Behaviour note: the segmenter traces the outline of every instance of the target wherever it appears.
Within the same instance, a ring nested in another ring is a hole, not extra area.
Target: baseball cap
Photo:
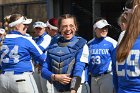
[[[97,21],[93,26],[94,29],[99,28],[100,29],[106,26],[109,26],[111,24],[107,24],[109,23],[104,19]]]
[[[38,27],[43,28],[47,27],[47,26],[44,22],[38,21],[34,23],[33,26],[34,28]]]
[[[9,27],[12,27],[22,23],[25,24],[30,24],[32,21],[32,19],[27,19],[27,18],[23,16],[21,17],[17,20],[13,22],[9,23]]]
[[[0,34],[4,34],[5,33],[5,29],[1,28],[0,29]]]
[[[49,27],[50,29],[57,30],[58,30],[58,26],[57,28],[58,24],[58,20],[56,18],[52,18],[48,20],[46,24],[48,28]]]

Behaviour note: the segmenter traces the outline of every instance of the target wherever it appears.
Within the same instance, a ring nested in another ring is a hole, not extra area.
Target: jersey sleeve
[[[85,44],[83,48],[79,50],[77,54],[76,59],[75,67],[73,69],[73,76],[77,76],[81,77],[82,75],[82,73],[89,61],[89,50],[87,45]]]
[[[43,40],[39,45],[40,48],[43,52],[46,51],[46,50],[50,44],[51,40],[51,37],[49,35],[45,35],[43,38]]]
[[[47,55],[46,63],[45,61],[42,65],[41,71],[41,75],[43,78],[48,80],[51,81],[51,75],[54,74],[50,71],[51,67],[50,69],[51,65],[50,67],[50,61],[48,60],[50,60],[48,56]]]
[[[28,51],[29,49],[29,51],[32,55],[32,56],[34,59],[35,60],[39,61],[41,63],[45,61],[46,60],[46,56],[38,46],[33,39],[29,38],[28,37],[29,43],[27,47],[29,47]]]

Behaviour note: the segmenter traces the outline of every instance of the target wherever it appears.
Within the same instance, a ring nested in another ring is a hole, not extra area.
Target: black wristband
[[[74,78],[73,76],[71,83],[71,87],[70,85],[71,90],[73,90],[77,91],[80,86],[81,82],[81,77],[77,76],[75,76]]]

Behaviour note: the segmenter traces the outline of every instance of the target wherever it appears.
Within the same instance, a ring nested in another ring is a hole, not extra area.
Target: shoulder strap
[[[74,45],[70,45],[69,43],[68,47],[71,48],[78,50],[82,48],[87,42],[84,38],[79,37],[76,39],[78,39],[76,43]]]

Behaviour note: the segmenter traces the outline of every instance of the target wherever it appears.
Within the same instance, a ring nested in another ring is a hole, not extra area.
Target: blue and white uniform
[[[34,39],[37,44],[44,53],[45,53],[47,48],[49,45],[51,41],[51,36],[49,35],[45,32],[40,36],[39,36]]]
[[[49,47],[47,54],[47,62],[43,64],[42,69],[42,76],[46,79],[50,81],[54,84],[54,87],[58,90],[70,91],[70,87],[68,83],[68,85],[63,85],[58,82],[52,82],[51,78],[52,74],[70,74],[71,77],[77,76],[81,77],[82,80],[81,83],[85,83],[87,80],[87,75],[86,70],[85,72],[89,59],[89,53],[88,46],[86,44],[85,40],[80,41],[80,39],[81,37],[74,36],[72,39],[68,40],[66,40],[62,37],[59,38],[58,41]],[[57,66],[57,64],[60,64],[60,66]],[[80,91],[76,93],[81,93],[81,91]],[[70,65],[73,64],[74,61],[74,65]],[[61,43],[60,45],[58,44]]]
[[[6,93],[5,90],[9,90],[9,92],[8,93],[13,93],[17,93],[17,91],[21,93],[21,92],[28,93],[33,93],[32,90],[35,93],[39,93],[38,92],[35,82],[33,78],[32,73],[34,71],[34,67],[31,60],[32,56],[34,59],[34,60],[38,60],[40,63],[41,65],[46,59],[46,57],[41,50],[37,45],[32,38],[32,37],[26,35],[22,35],[20,32],[16,31],[10,31],[6,36],[2,46],[1,49],[1,65],[2,73],[0,76],[0,89],[2,93]],[[22,87],[20,84],[20,83],[24,85]],[[9,87],[9,86],[13,86],[14,87]]]
[[[42,78],[39,72],[38,73],[38,68],[36,68],[36,70],[34,74],[34,77],[35,79],[40,93],[48,93],[48,91],[52,90],[50,89],[51,85],[49,84],[50,83],[45,80],[47,79]],[[51,36],[49,35],[45,32],[40,36],[39,36],[34,39],[37,44],[42,51],[44,52],[42,53],[48,53],[46,51],[48,47],[50,44],[51,40]],[[40,62],[35,61],[35,65],[39,63]]]
[[[121,32],[118,39],[118,44],[116,45],[120,44],[120,43],[123,38],[126,31],[125,30]]]
[[[112,61],[111,58],[111,54],[113,50],[116,46],[117,42],[113,39],[109,37],[103,37],[99,38],[94,38],[88,43],[90,54],[89,70],[90,72],[92,77],[91,82],[91,89],[92,89],[98,93],[111,93],[113,92],[109,92],[113,90],[113,86],[111,85],[113,85],[111,80],[112,76],[110,72],[111,72],[111,65]],[[102,88],[101,90],[100,88],[99,90],[99,86],[101,88],[101,85],[102,86],[106,86],[107,87],[103,87]],[[110,79],[109,81],[105,79],[106,78]],[[98,90],[96,91],[97,88]],[[108,90],[110,91],[105,91]],[[105,82],[106,80],[106,84]],[[110,85],[107,85],[108,84]],[[104,90],[105,89],[107,90]]]
[[[140,35],[139,35],[134,44],[131,50],[130,51],[129,56],[128,54],[127,60],[126,58],[123,62],[119,63],[116,60],[116,48],[114,51],[112,57],[113,75],[113,79],[116,92],[117,93],[140,93],[140,43],[139,45],[140,39]]]

